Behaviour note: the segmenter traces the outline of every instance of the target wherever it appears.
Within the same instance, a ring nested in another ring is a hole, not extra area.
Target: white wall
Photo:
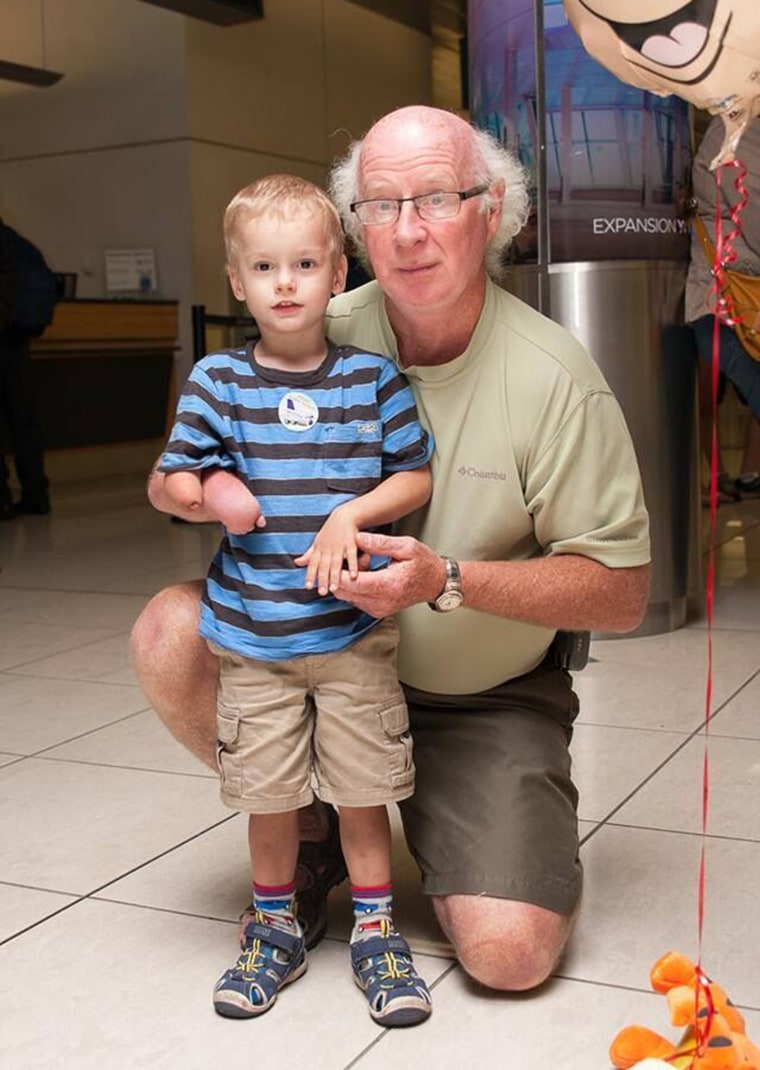
[[[229,309],[221,244],[221,215],[227,202],[240,186],[269,171],[292,171],[322,183],[332,161],[381,114],[395,106],[431,100],[431,42],[428,37],[344,0],[264,0],[265,19],[224,29],[135,0],[0,0],[0,58],[64,72],[62,81],[45,89],[0,82],[0,213],[39,245],[55,270],[78,273],[78,297],[105,297],[103,255],[106,248],[150,246],[155,248],[160,296],[179,300],[182,350],[177,373],[183,377],[190,363],[190,305],[199,301],[215,312]]]

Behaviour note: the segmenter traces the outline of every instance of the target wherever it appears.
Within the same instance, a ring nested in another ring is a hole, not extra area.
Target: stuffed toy
[[[627,1026],[615,1037],[610,1048],[610,1061],[619,1070],[654,1070],[657,1066],[677,1070],[760,1070],[760,1050],[746,1036],[744,1019],[720,986],[703,977],[700,984],[696,965],[684,955],[671,951],[658,960],[650,972],[650,982],[653,990],[666,995],[671,1024],[686,1028],[677,1044],[644,1026]]]

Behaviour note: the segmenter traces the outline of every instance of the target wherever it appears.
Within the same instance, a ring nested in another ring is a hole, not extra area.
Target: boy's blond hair
[[[233,265],[237,254],[237,242],[241,225],[254,216],[272,213],[282,218],[290,218],[295,214],[321,216],[326,240],[333,262],[337,265],[344,250],[344,237],[340,217],[337,210],[325,192],[315,184],[298,176],[287,174],[272,174],[259,179],[240,190],[229,203],[224,213],[223,230],[227,265]]]

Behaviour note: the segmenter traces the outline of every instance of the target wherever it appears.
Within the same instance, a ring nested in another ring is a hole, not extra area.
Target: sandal
[[[239,1018],[255,1017],[269,1010],[274,1003],[281,988],[300,977],[307,969],[304,937],[299,925],[293,932],[268,924],[264,914],[257,912],[245,928],[243,950],[235,965],[224,973],[215,986],[213,994],[213,1001],[216,1012],[224,1017]]]
[[[351,961],[355,983],[366,993],[371,1017],[381,1025],[389,1027],[414,1025],[426,1020],[432,1012],[432,1001],[426,984],[415,970],[409,945],[400,935],[392,930],[390,922],[383,921],[380,934],[354,940],[350,946]]]

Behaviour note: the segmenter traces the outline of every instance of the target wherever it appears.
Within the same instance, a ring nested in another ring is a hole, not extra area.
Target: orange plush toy
[[[653,1070],[657,1066],[682,1070],[760,1070],[760,1051],[746,1036],[744,1019],[721,987],[705,978],[698,984],[697,966],[682,954],[670,951],[659,960],[650,973],[650,982],[654,991],[667,995],[671,1025],[687,1028],[676,1045],[644,1026],[627,1026],[614,1039],[610,1048],[610,1060],[618,1070]]]

